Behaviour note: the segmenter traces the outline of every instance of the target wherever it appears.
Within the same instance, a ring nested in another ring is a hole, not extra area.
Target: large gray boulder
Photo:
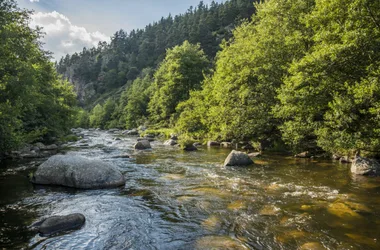
[[[375,160],[361,157],[357,156],[352,163],[351,167],[351,171],[353,174],[360,175],[376,175],[376,176],[380,175],[380,164]]]
[[[49,185],[57,185],[83,189],[110,188],[120,186],[125,184],[125,179],[121,172],[109,164],[100,160],[92,160],[79,156],[61,155],[57,155],[51,157],[45,162],[39,166],[32,179],[32,182],[36,184]]]
[[[228,156],[225,161],[224,164],[224,166],[246,166],[254,164],[254,163],[250,157],[244,152],[233,150]]]
[[[65,216],[53,216],[46,219],[38,223],[38,229],[39,233],[43,236],[50,236],[50,235],[66,231],[72,230],[79,229],[84,225],[85,221],[85,217],[83,214],[77,213],[76,214],[72,214]]]
[[[140,140],[142,141],[138,141],[134,146],[135,149],[140,150],[150,149],[151,147],[150,142],[147,140]]]

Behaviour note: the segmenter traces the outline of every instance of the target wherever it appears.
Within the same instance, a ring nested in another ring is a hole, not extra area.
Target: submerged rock
[[[208,141],[207,143],[207,147],[220,147],[220,143],[215,141]]]
[[[164,145],[173,146],[178,144],[178,142],[176,140],[170,139],[166,141],[165,140]]]
[[[125,159],[130,158],[130,156],[125,154],[124,155],[120,155],[114,156],[111,158],[118,159]]]
[[[205,237],[198,239],[196,243],[195,249],[200,250],[213,249],[217,250],[218,249],[231,249],[238,250],[243,249],[241,250],[248,249],[243,245],[239,242],[240,241],[234,239],[227,236],[205,236]]]
[[[106,188],[110,188],[120,186],[125,184],[125,180],[121,172],[109,164],[100,160],[92,160],[79,156],[61,155],[57,155],[51,157],[45,162],[39,166],[32,179],[32,182],[36,184],[47,185],[57,185],[83,189]]]
[[[135,149],[140,150],[151,149],[151,146],[149,141],[147,140],[140,140],[142,141],[138,141],[134,146]]]
[[[72,230],[79,229],[84,225],[85,221],[85,217],[83,214],[77,213],[76,214],[72,214],[65,216],[53,216],[46,219],[39,223],[38,229],[39,233],[43,236],[50,236],[50,235],[66,231]]]
[[[299,249],[300,250],[326,250],[326,249],[323,245],[318,242],[308,242],[310,243],[306,243],[302,245]]]
[[[192,145],[184,145],[186,146],[182,149],[185,151],[197,151],[198,150],[196,146]]]
[[[254,164],[254,163],[250,157],[244,152],[233,150],[228,156],[225,161],[224,164],[224,166],[246,166]]]
[[[376,176],[380,175],[380,165],[376,160],[360,157],[356,157],[352,164],[351,168],[351,172],[354,174],[359,175],[376,175]]]

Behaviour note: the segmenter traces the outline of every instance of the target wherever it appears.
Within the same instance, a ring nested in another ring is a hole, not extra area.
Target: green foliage
[[[69,134],[71,135],[68,135],[60,137],[59,141],[62,143],[73,142],[75,142],[79,140],[80,138],[77,136],[73,134]]]
[[[308,43],[307,35],[308,29],[301,22],[303,14],[310,9],[310,1],[269,1],[257,6],[258,12],[251,22],[245,22],[234,31],[234,38],[229,42],[222,43],[222,51],[217,55],[216,68],[212,77],[203,83],[203,92],[193,94],[191,100],[178,106],[182,112],[177,125],[181,132],[190,133],[196,136],[201,136],[208,132],[210,138],[227,140],[236,139],[248,139],[261,140],[269,137],[280,138],[277,128],[279,122],[271,113],[271,109],[277,102],[277,88],[282,84],[282,80],[287,74],[286,66],[290,63],[303,55]]]
[[[148,129],[140,134],[142,135],[140,136],[151,135],[167,138],[171,138],[170,137],[171,134],[175,134],[175,130],[174,129],[166,128],[161,128],[159,129]]]
[[[90,114],[89,118],[90,122],[90,127],[95,128],[102,128],[104,125],[103,120],[104,114],[104,110],[102,105],[101,104],[97,104],[93,109]]]
[[[190,136],[186,134],[183,134],[179,136],[178,140],[178,144],[179,144],[181,149],[183,149],[191,147],[195,142],[195,140]]]
[[[167,54],[165,59],[157,70],[154,76],[155,81],[154,82],[152,88],[153,95],[149,103],[149,111],[151,120],[155,123],[159,123],[165,125],[169,125],[170,119],[173,119],[179,102],[187,100],[192,90],[200,89],[203,78],[209,64],[208,60],[201,49],[199,45],[193,45],[186,41],[181,46],[177,46],[167,51]]]
[[[180,131],[180,133],[188,135],[195,138],[202,138],[207,136],[209,130],[208,127],[208,119],[207,115],[209,108],[208,102],[205,98],[207,89],[205,87],[203,90],[193,91],[190,94],[190,98],[187,100],[178,104],[176,111],[179,115],[179,117],[176,123],[176,130]],[[203,84],[205,86],[209,80],[207,78]]]
[[[315,8],[310,14],[306,15],[304,21],[313,31],[313,38],[314,45],[310,48],[302,59],[292,63],[289,68],[291,75],[287,77],[279,93],[280,104],[276,110],[276,115],[286,121],[281,127],[285,141],[296,148],[304,148],[315,144],[330,152],[345,153],[358,150],[371,151],[380,151],[378,110],[380,93],[379,88],[379,63],[380,55],[379,51],[380,39],[380,3],[376,1],[358,0],[353,1],[343,0],[317,0]]]
[[[41,31],[31,29],[28,25],[31,13],[17,8],[14,0],[6,0],[0,2],[0,80],[0,152],[15,148],[22,142],[32,142],[62,135],[72,126],[75,118],[75,111],[72,107],[76,104],[76,100],[72,85],[58,77],[46,52],[41,50],[39,40]]]
[[[77,112],[77,118],[75,123],[75,127],[85,128],[89,128],[90,126],[90,119],[89,114],[86,110],[80,109]]]
[[[199,43],[201,47],[209,58],[213,58],[219,49],[219,45],[223,39],[231,38],[231,29],[243,19],[249,19],[255,10],[253,3],[259,0],[230,0],[222,3],[213,2],[208,6],[201,2],[196,8],[191,7],[185,14],[167,17],[148,25],[143,29],[132,30],[128,33],[122,30],[118,31],[114,34],[110,43],[101,43],[95,48],[85,49],[81,52],[66,56],[59,61],[57,67],[58,72],[65,76],[75,80],[77,84],[85,85],[94,83],[95,95],[89,100],[85,100],[85,104],[90,104],[101,95],[124,85],[129,81],[135,80],[141,73],[144,68],[157,68],[165,56],[166,50],[181,44],[187,40],[194,44]]]
[[[151,89],[150,87],[153,81],[150,71],[144,78],[137,78],[128,90],[126,90],[127,94],[127,104],[125,107],[124,111],[126,115],[126,120],[125,127],[131,129],[136,128],[140,125],[144,124],[147,119],[148,115],[147,109],[151,94]]]

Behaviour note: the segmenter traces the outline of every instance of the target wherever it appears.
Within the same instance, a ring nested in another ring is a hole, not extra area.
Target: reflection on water
[[[229,151],[224,149],[202,149],[197,152],[183,152],[174,147],[163,146],[161,141],[152,143],[153,149],[136,153],[132,148],[136,138],[122,138],[121,142],[112,139],[116,136],[102,132],[87,131],[88,146],[80,148],[76,143],[66,154],[77,154],[113,163],[124,173],[128,181],[125,187],[108,190],[77,190],[59,187],[34,186],[28,182],[27,175],[36,169],[40,162],[3,162],[0,169],[0,248],[67,249],[342,249],[380,249],[380,216],[380,201],[378,197],[380,189],[380,178],[354,178],[349,173],[349,166],[322,160],[315,161],[268,154],[257,160],[257,165],[246,168],[223,168],[222,164]],[[86,225],[80,230],[44,239],[28,229],[29,225],[51,215],[64,215],[78,212],[86,215]],[[126,153],[131,155],[131,159],[116,159],[111,157]]]

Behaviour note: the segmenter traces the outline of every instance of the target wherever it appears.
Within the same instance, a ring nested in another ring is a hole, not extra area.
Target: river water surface
[[[230,150],[201,148],[198,152],[184,152],[175,147],[165,146],[159,141],[152,143],[153,150],[143,151],[133,151],[134,137],[119,137],[123,140],[113,140],[116,135],[100,131],[85,131],[89,146],[81,148],[77,142],[66,153],[104,160],[115,165],[125,174],[128,183],[123,187],[107,190],[80,190],[58,187],[35,186],[28,182],[27,175],[35,170],[42,161],[13,161],[0,163],[0,248],[13,249],[195,249],[380,249],[380,178],[355,178],[349,172],[349,166],[331,161],[295,159],[291,157],[269,154],[255,160],[255,165],[245,168],[221,167]],[[31,224],[52,215],[64,215],[77,212],[85,214],[86,224],[82,229],[48,238],[43,238],[28,228]],[[131,159],[115,159],[111,157],[127,153]]]

